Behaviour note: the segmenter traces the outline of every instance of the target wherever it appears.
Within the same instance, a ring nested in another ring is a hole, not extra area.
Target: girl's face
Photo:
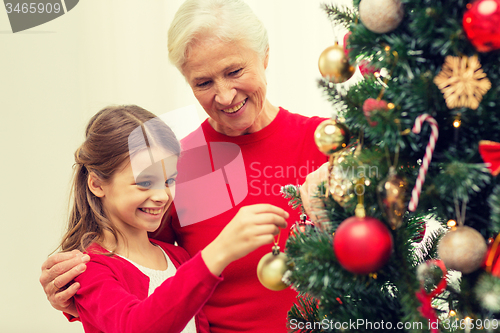
[[[159,156],[147,150],[143,150],[133,156],[116,171],[110,182],[101,186],[103,194],[101,199],[107,216],[117,229],[121,231],[125,236],[145,231],[150,232],[154,231],[159,227],[164,214],[172,202],[175,192],[175,180],[177,173],[177,156],[172,153],[163,151],[161,155],[163,159],[155,163],[151,163],[151,156]]]

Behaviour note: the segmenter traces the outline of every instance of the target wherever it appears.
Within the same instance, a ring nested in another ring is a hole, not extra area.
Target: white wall
[[[12,34],[6,12],[0,9],[0,153],[1,188],[0,207],[1,230],[0,235],[0,332],[82,332],[80,323],[67,323],[61,314],[51,308],[38,281],[41,264],[56,247],[64,229],[74,149],[82,142],[84,127],[90,116],[108,104],[134,103],[158,114],[196,103],[189,88],[175,68],[167,62],[166,30],[182,0],[147,1],[135,0],[84,0],[68,13],[50,22],[23,32]],[[270,62],[268,70],[268,98],[272,103],[306,115],[332,116],[332,108],[315,84],[320,75],[317,66],[318,58],[323,49],[333,44],[333,30],[325,15],[320,9],[321,0],[247,0],[267,27],[270,37]],[[204,117],[203,110],[198,110],[200,117]]]

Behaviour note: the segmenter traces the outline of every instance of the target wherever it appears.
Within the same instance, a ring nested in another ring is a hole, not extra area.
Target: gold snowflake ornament
[[[483,96],[491,87],[491,83],[486,76],[482,69],[477,56],[467,57],[465,56],[461,57],[446,56],[444,64],[440,73],[434,78],[434,82],[442,92],[446,101],[446,104],[449,109],[460,107],[467,107],[473,109],[477,109]]]

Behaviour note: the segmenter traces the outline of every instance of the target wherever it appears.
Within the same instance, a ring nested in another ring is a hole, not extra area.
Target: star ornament
[[[483,96],[491,87],[491,83],[486,76],[482,69],[477,55],[470,57],[462,57],[446,56],[444,64],[440,73],[434,78],[434,82],[443,94],[448,108],[451,109],[461,107],[466,107],[472,109],[477,109],[481,101]]]

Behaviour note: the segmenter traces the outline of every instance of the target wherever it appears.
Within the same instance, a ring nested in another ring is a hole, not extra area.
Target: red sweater
[[[191,256],[195,255],[213,240],[243,206],[261,203],[267,203],[281,207],[290,213],[287,230],[281,230],[280,247],[283,252],[289,232],[289,227],[299,219],[299,212],[293,210],[279,192],[282,186],[290,184],[303,184],[306,175],[320,167],[328,159],[315,146],[313,134],[318,125],[324,118],[314,117],[310,118],[289,112],[281,108],[278,115],[268,126],[255,133],[234,137],[227,136],[217,132],[205,121],[201,127],[210,151],[205,147],[192,148],[199,146],[202,133],[199,129],[182,141],[183,150],[190,149],[184,152],[179,161],[178,189],[173,203],[181,216],[181,209],[190,213],[178,218],[176,212],[169,214],[162,227],[153,237],[169,242],[177,241]],[[275,333],[286,332],[287,314],[296,298],[296,292],[289,288],[278,292],[269,290],[261,285],[256,274],[256,267],[261,257],[270,252],[272,245],[267,245],[232,263],[224,271],[224,280],[217,288],[203,309],[208,318],[212,332],[217,333],[252,332],[259,333]],[[226,183],[227,187],[201,181],[203,175],[215,174],[217,170]],[[178,197],[184,197],[182,187],[190,181],[199,181],[186,195],[187,199],[179,204]],[[211,208],[213,217],[202,220]],[[244,171],[237,169],[242,164]],[[225,146],[219,143],[233,143]]]
[[[214,276],[207,268],[200,254],[189,260],[189,255],[180,247],[155,241],[165,251],[177,269],[176,274],[165,281],[148,297],[149,278],[130,262],[118,256],[109,257],[95,252],[106,253],[105,249],[96,244],[91,245],[88,250],[91,259],[87,266],[87,270],[75,279],[82,285],[75,296],[75,302],[81,321],[86,332],[131,332],[135,333],[142,332],[181,332],[191,318],[196,315],[195,319],[198,332],[209,332],[209,325],[206,317],[200,309],[211,295],[222,278]]]

